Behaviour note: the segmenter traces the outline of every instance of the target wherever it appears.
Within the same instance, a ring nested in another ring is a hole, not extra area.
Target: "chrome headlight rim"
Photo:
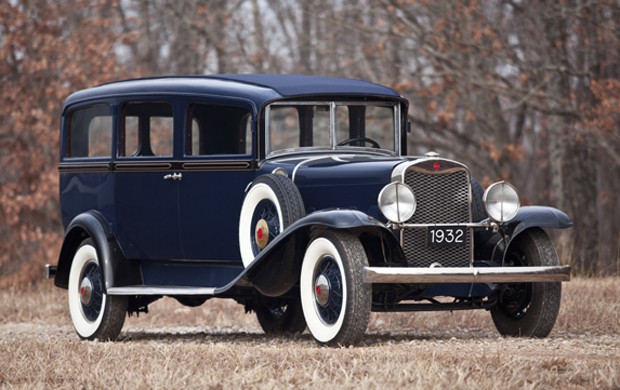
[[[399,181],[395,181],[386,185],[380,192],[377,199],[377,202],[379,209],[385,218],[389,220],[390,222],[399,224],[405,222],[411,218],[415,212],[417,207],[417,204],[414,192],[409,186]]]
[[[499,181],[489,186],[483,194],[483,203],[488,216],[492,220],[499,223],[509,222],[515,218],[521,206],[518,193],[513,185],[505,181]]]

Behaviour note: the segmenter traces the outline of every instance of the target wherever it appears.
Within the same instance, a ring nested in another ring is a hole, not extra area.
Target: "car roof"
[[[225,96],[245,99],[251,101],[259,108],[271,101],[284,98],[293,98],[332,95],[337,95],[354,97],[359,96],[368,96],[380,98],[395,98],[406,104],[405,99],[392,89],[372,82],[352,79],[320,76],[264,74],[220,74],[218,75],[183,76],[168,76],[127,80],[108,83],[74,93],[66,99],[63,109],[73,104],[90,100],[122,96],[140,95],[141,96],[171,94]]]

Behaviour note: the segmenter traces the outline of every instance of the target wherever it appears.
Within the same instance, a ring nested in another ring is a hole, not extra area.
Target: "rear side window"
[[[249,109],[240,107],[200,104],[193,104],[189,106],[188,117],[189,127],[186,131],[187,137],[185,154],[189,156],[210,155],[228,155],[251,154],[251,114]]]
[[[122,111],[119,152],[119,156],[124,157],[172,157],[173,153],[173,138],[174,120],[172,107],[168,103],[152,102],[137,102],[125,104]]]
[[[76,110],[70,117],[70,121],[66,153],[66,157],[110,157],[112,153],[112,143],[113,125],[111,109],[108,105],[98,105]]]

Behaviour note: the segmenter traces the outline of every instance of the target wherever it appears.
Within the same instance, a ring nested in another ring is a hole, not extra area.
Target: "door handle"
[[[182,174],[180,173],[174,173],[172,174],[167,174],[162,178],[165,180],[169,180],[178,181],[182,180]]]

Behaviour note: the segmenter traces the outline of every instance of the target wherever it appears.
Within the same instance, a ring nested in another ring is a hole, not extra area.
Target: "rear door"
[[[127,258],[148,259],[177,259],[183,256],[180,237],[178,200],[181,181],[178,163],[175,163],[175,147],[174,132],[175,122],[179,119],[174,114],[174,107],[164,99],[149,98],[126,101],[120,105],[119,126],[118,155],[114,164],[115,176],[115,196],[116,218],[119,242]]]

